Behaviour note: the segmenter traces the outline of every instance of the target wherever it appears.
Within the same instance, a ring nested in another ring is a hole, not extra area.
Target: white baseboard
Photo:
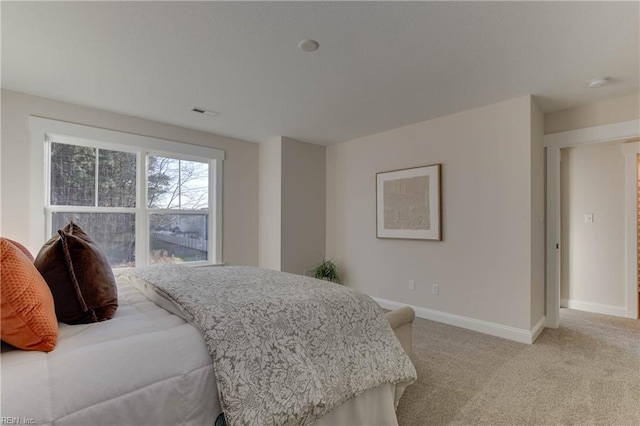
[[[627,317],[627,312],[625,307],[617,306],[613,305],[603,304],[588,302],[572,299],[566,299],[562,298],[561,301],[561,306],[566,308],[572,309],[608,315],[622,317]]]
[[[542,316],[539,321],[535,324],[531,331],[531,343],[534,343],[545,328],[546,318],[546,316]]]
[[[475,331],[503,338],[522,343],[531,344],[535,341],[544,328],[546,317],[542,317],[531,330],[521,329],[504,325],[443,312],[417,306],[410,305],[381,298],[372,297],[382,308],[391,310],[406,306],[410,306],[415,312],[417,317],[442,323]]]

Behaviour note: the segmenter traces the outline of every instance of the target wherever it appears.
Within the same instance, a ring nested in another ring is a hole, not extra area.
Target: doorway
[[[561,149],[561,293],[561,307],[622,317],[626,317],[624,229],[624,158],[620,152],[624,140],[576,146]]]
[[[560,173],[561,148],[621,140],[633,140],[640,137],[640,119],[625,122],[552,134],[543,136],[546,155],[546,305],[546,327],[557,328],[559,324],[561,269],[561,248]],[[638,318],[639,299],[638,294],[638,156],[640,152],[640,142],[630,142],[622,145],[622,153],[624,157],[624,167],[625,251],[625,317]]]

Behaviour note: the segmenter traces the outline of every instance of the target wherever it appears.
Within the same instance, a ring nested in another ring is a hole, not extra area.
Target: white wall
[[[285,137],[278,137],[260,145],[260,244],[260,266],[273,269],[299,274],[319,263],[325,251],[326,179],[326,155],[324,146],[306,143]]]
[[[282,148],[281,137],[259,144],[259,266],[276,270],[281,270],[281,251],[282,183]]]
[[[373,296],[522,330],[530,330],[541,314],[544,269],[539,270],[545,252],[538,233],[542,229],[539,223],[533,224],[534,217],[542,206],[541,133],[541,116],[527,96],[372,135],[327,147],[327,255],[337,260],[347,284]],[[375,174],[378,172],[442,162],[443,218],[443,242],[387,239],[375,239]],[[431,285],[440,284],[440,296],[431,295]],[[408,280],[415,280],[416,291],[408,290]]]
[[[223,214],[223,259],[227,264],[258,265],[258,145],[253,143],[100,110],[33,96],[3,89],[1,103],[2,108],[1,185],[2,195],[0,233],[4,236],[23,242],[33,251],[37,253],[43,241],[29,241],[29,220],[31,208],[29,196],[30,188],[41,183],[31,181],[31,142],[28,120],[31,115],[187,143],[224,149],[228,158],[224,161]]]
[[[545,134],[560,132],[621,122],[638,119],[640,116],[640,93],[629,95],[588,104],[577,107],[551,113],[545,114],[544,121]]]
[[[532,244],[531,273],[531,324],[534,325],[544,317],[545,313],[545,187],[545,158],[543,142],[544,130],[544,115],[532,98],[531,103],[531,204],[532,208],[531,235]]]
[[[289,138],[283,138],[282,163],[282,270],[303,275],[304,270],[310,269],[320,262],[325,253],[326,229],[326,148],[323,146],[300,142]]]
[[[561,150],[562,157],[561,170],[562,252],[561,267],[562,273],[561,296],[564,306],[624,315],[626,299],[624,229],[625,231],[624,198],[624,158],[620,149],[622,141],[566,148]],[[594,213],[594,223],[585,223],[584,213]]]

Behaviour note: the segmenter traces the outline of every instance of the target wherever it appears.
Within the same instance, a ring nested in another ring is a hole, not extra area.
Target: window
[[[177,258],[186,261],[207,260],[209,203],[208,204],[209,165],[205,163],[160,156],[147,156],[147,208],[150,213],[149,219],[151,263],[171,262]]]
[[[42,225],[48,239],[72,219],[101,245],[113,267],[139,266],[163,262],[221,263],[221,169],[224,152],[219,150],[32,117],[33,137],[44,157],[44,217]]]

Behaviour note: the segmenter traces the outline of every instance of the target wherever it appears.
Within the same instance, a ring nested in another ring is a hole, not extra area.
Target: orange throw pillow
[[[57,342],[58,336],[58,325],[53,298],[50,290],[45,281],[33,264],[21,250],[4,238],[0,238],[0,332],[2,341],[21,349],[43,351],[48,352],[53,350]]]
[[[4,238],[11,243],[23,252],[32,263],[33,263],[35,259],[34,258],[27,248],[20,243],[16,241],[9,239]]]

